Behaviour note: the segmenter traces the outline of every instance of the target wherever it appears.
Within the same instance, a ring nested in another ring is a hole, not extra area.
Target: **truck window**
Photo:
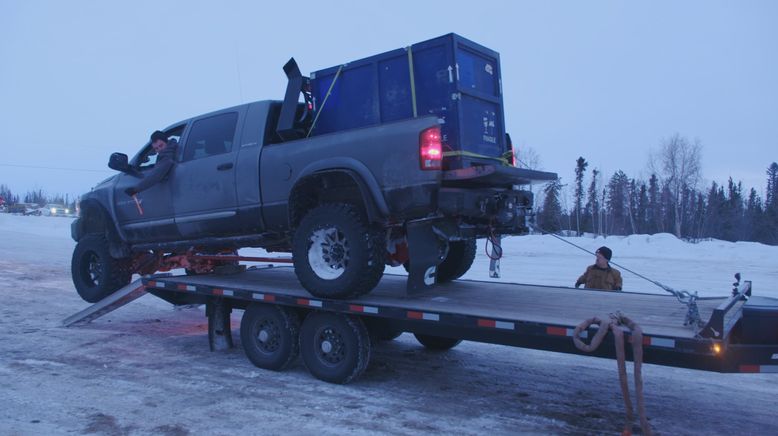
[[[231,152],[235,133],[238,116],[238,112],[230,112],[195,121],[189,134],[184,150],[183,161],[187,161],[209,156],[227,153]]]
[[[156,163],[157,157],[156,153],[148,142],[136,159],[138,166],[141,170],[153,167]],[[165,131],[170,141],[173,141],[179,143],[186,124],[184,124]]]

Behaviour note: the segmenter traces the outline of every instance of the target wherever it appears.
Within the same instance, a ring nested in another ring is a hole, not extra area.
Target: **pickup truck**
[[[294,63],[285,66],[289,83],[284,101],[259,101],[219,110],[172,124],[163,131],[178,144],[176,164],[164,180],[132,198],[123,192],[154,166],[156,156],[149,142],[131,159],[120,153],[113,153],[108,166],[119,171],[81,197],[79,218],[72,223],[72,238],[77,242],[72,259],[72,277],[78,293],[85,301],[96,302],[128,283],[133,273],[147,274],[182,266],[192,273],[210,272],[215,262],[199,263],[194,254],[234,253],[241,247],[261,247],[268,251],[291,253],[297,278],[310,293],[321,298],[350,298],[370,292],[380,280],[386,265],[407,267],[409,292],[458,278],[470,268],[476,252],[476,238],[525,234],[532,215],[533,193],[519,187],[533,181],[556,179],[555,174],[517,168],[494,160],[492,164],[478,163],[465,168],[446,169],[439,119],[430,115],[309,137],[312,117],[307,84]]]

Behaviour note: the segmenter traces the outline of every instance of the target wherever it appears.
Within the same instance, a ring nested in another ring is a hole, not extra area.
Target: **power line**
[[[104,170],[85,169],[77,168],[51,167],[45,166],[28,165],[20,164],[12,164],[0,163],[0,166],[10,167],[25,168],[41,169],[56,170],[66,171],[83,172],[89,172],[106,173],[112,171]]]

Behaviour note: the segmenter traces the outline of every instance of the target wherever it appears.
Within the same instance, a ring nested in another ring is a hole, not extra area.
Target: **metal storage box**
[[[475,161],[494,161],[506,152],[504,120],[499,57],[498,53],[452,33],[406,47],[311,73],[311,81],[316,121],[311,133],[315,135],[368,126],[431,114],[440,120],[444,144],[445,168],[463,168]]]

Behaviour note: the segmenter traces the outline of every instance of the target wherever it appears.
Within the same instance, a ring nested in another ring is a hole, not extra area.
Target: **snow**
[[[224,434],[247,433],[276,434],[415,434],[422,433],[467,434],[612,434],[620,431],[624,414],[613,360],[467,342],[445,353],[434,353],[421,348],[409,333],[374,348],[369,369],[357,382],[344,386],[326,384],[311,377],[300,362],[280,374],[251,366],[240,347],[238,329],[241,311],[235,310],[232,319],[236,348],[226,352],[208,352],[207,322],[202,308],[179,309],[149,295],[89,324],[71,328],[61,328],[61,320],[87,306],[77,295],[70,280],[70,257],[75,244],[69,237],[71,218],[0,215],[0,387],[0,434]],[[644,371],[647,414],[657,434],[778,434],[775,403],[778,395],[778,374],[728,374],[646,365]],[[674,288],[696,291],[702,296],[728,295],[735,271],[754,283],[754,294],[778,297],[778,247],[712,240],[689,244],[668,234],[564,239],[592,251],[604,244],[614,250],[613,262]],[[550,235],[506,238],[501,281],[570,287],[594,257]],[[663,293],[662,289],[622,269],[626,290]],[[481,240],[476,262],[465,278],[487,280],[488,260]],[[243,250],[247,254],[265,254],[259,250]]]

